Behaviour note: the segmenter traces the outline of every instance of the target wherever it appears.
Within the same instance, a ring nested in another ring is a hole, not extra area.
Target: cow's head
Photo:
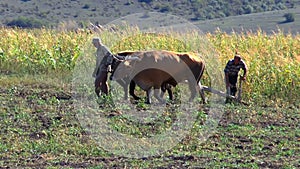
[[[111,77],[111,80],[117,80],[121,79],[128,78],[133,70],[135,62],[139,61],[141,59],[137,57],[127,56],[126,56],[124,60],[120,61],[115,63]]]

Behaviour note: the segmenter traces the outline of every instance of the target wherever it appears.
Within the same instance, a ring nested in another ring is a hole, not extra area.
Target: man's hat
[[[101,44],[101,39],[98,37],[94,37],[92,41],[95,42],[100,42]]]
[[[240,59],[241,59],[241,55],[237,54],[236,53],[234,57],[236,57]]]

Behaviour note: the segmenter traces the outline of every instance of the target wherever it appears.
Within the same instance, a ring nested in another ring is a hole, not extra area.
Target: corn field
[[[299,93],[300,89],[300,35],[284,34],[279,31],[269,36],[261,30],[254,32],[234,33],[228,34],[218,30],[216,32],[202,35],[208,40],[216,51],[219,61],[224,67],[229,59],[233,58],[235,51],[238,51],[242,56],[248,67],[248,74],[247,79],[243,87],[243,99],[249,102],[257,104],[282,106],[293,104],[299,104],[300,97]],[[0,28],[0,65],[1,73],[32,74],[47,74],[53,72],[63,73],[72,71],[75,65],[77,60],[88,60],[90,63],[95,61],[93,55],[95,49],[90,42],[95,35],[85,31],[80,32],[70,31],[61,31],[46,29],[39,29],[29,30],[13,28]],[[187,52],[194,49],[193,45],[199,45],[199,37],[195,36],[193,32],[185,36],[185,39],[178,40],[176,33],[167,35],[158,35],[138,33],[138,28],[131,28],[119,33],[107,31],[101,32],[100,36],[104,43],[111,47],[113,54],[119,51],[128,50],[161,49],[182,52]],[[210,58],[206,56],[205,60],[208,63]],[[206,74],[203,81],[209,80]]]

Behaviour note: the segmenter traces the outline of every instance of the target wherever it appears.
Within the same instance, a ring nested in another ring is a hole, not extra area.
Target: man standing
[[[242,60],[240,55],[236,53],[234,57],[235,58],[228,61],[224,70],[225,75],[225,79],[227,94],[234,96],[236,95],[237,90],[237,86],[236,86],[238,78],[238,74],[241,68],[242,70],[243,68],[243,75],[241,80],[245,80],[247,75],[247,67],[244,61]],[[229,101],[228,97],[226,100],[226,103],[230,102]]]
[[[112,53],[110,51],[104,44],[103,45],[100,38],[93,38],[92,42],[95,47],[97,48],[96,57],[96,65],[95,69],[93,73],[93,77],[95,77],[95,91],[98,97],[100,94],[100,90],[101,92],[101,94],[103,94],[107,95],[108,93],[108,85],[107,80],[108,72],[112,71],[111,70],[111,65],[113,61]]]

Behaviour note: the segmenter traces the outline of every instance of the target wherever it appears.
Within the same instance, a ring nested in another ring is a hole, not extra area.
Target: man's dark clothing
[[[238,64],[236,66],[234,63],[234,59],[228,61],[224,70],[225,74],[228,73],[229,82],[231,85],[230,90],[230,94],[228,90],[227,92],[234,97],[237,91],[237,88],[236,83],[237,85],[238,74],[241,68],[242,69],[245,71],[247,70],[246,64],[245,64],[243,60],[240,60]]]

